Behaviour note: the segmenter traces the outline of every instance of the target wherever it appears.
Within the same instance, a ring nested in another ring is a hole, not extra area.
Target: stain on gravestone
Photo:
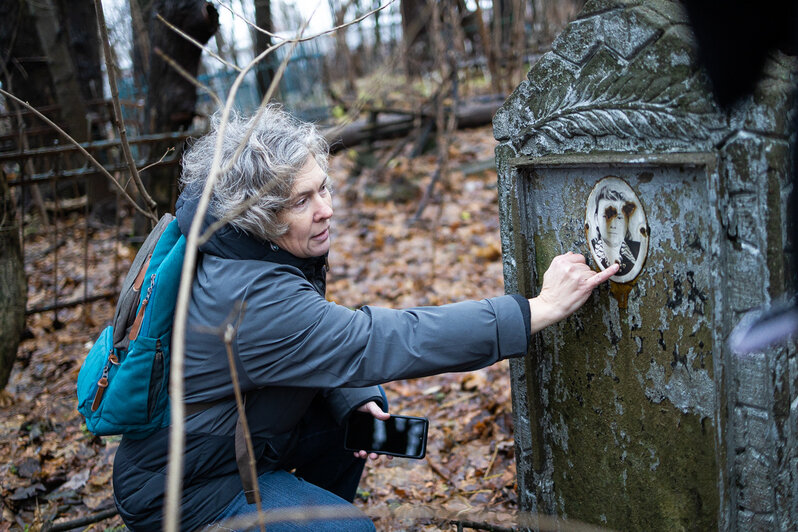
[[[511,363],[520,504],[523,509],[559,515],[622,530],[789,529],[798,519],[798,366],[793,345],[740,357],[732,356],[724,340],[744,312],[791,292],[785,223],[789,184],[789,120],[796,67],[794,59],[776,53],[769,58],[765,78],[751,96],[727,113],[714,104],[706,79],[697,65],[691,34],[680,4],[668,1],[590,0],[494,117],[506,288],[533,296],[552,257],[568,251],[582,253],[596,271],[619,261],[623,269],[571,318],[536,335],[528,357]]]

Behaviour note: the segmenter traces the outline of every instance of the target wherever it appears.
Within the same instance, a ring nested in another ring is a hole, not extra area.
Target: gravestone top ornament
[[[642,203],[630,185],[620,178],[608,175],[596,184],[588,197],[585,210],[585,230],[588,247],[597,267],[602,271],[614,263],[621,264],[618,273],[609,279],[616,283],[631,283],[640,273],[646,260],[650,235],[645,212]]]

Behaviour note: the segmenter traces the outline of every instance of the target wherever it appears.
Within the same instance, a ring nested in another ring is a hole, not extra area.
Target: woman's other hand
[[[357,410],[363,412],[371,414],[375,418],[385,421],[390,418],[390,414],[383,411],[377,403],[373,401],[364,404],[357,408]],[[354,453],[355,457],[363,459],[368,458],[375,461],[380,455],[377,453],[368,453],[365,449]]]
[[[605,270],[597,273],[590,269],[582,255],[569,252],[553,259],[548,269],[544,274],[542,287],[539,296],[529,300],[531,315],[531,329],[534,333],[569,316],[584,304],[594,289],[607,280],[617,272],[620,266],[616,263]]]

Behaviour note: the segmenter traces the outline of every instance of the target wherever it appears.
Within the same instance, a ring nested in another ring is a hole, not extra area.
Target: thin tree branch
[[[571,519],[566,519],[556,516],[519,511],[488,511],[480,507],[452,510],[439,505],[411,503],[370,508],[368,518],[394,518],[436,521],[442,525],[447,522],[458,523],[464,527],[492,532],[507,532],[534,529],[543,532],[565,531],[572,532],[611,532],[609,529]],[[352,505],[336,505],[334,506],[302,506],[270,509],[268,513],[260,516],[253,514],[231,518],[217,524],[228,529],[250,529],[260,523],[268,525],[279,522],[305,522],[313,520],[347,519],[363,518],[364,514]]]
[[[430,33],[432,37],[438,64],[438,68],[441,73],[442,80],[440,89],[438,93],[438,103],[436,107],[436,122],[438,153],[438,166],[420,202],[416,212],[408,224],[412,226],[419,220],[431,197],[435,186],[439,180],[443,179],[445,183],[448,176],[449,148],[452,133],[456,125],[456,115],[455,110],[457,95],[457,77],[456,62],[452,50],[447,52],[440,36],[441,32],[438,25],[439,18],[436,3],[432,0],[428,0],[432,8],[432,29]],[[446,89],[451,90],[452,106],[449,110],[448,121],[446,115],[446,109],[444,95]],[[450,26],[454,25],[453,17],[447,16],[446,18]],[[447,15],[451,15],[450,11]]]
[[[214,101],[219,108],[223,105],[221,100],[215,92],[209,87],[203,84],[170,57],[163,52],[158,46],[153,50],[160,58],[176,71],[185,79],[194,85],[199,89],[207,93]]]
[[[252,196],[229,213],[223,218],[214,222],[200,237],[198,241],[198,245],[205,243],[216,231],[225,225],[236,216],[245,211],[253,205],[265,194],[271,190],[275,185],[275,181],[269,181],[260,188],[257,194]],[[273,93],[276,89],[277,84],[273,80],[262,100],[251,126],[226,166],[220,170],[220,175],[228,172],[239,158],[244,148],[248,143],[254,129],[262,116]],[[275,74],[275,79],[279,82],[287,66],[289,60],[293,53],[296,43],[295,42],[284,58]]]
[[[169,387],[171,410],[171,422],[169,434],[169,455],[168,460],[164,528],[168,532],[177,532],[180,523],[183,458],[185,439],[184,429],[185,425],[184,381],[185,336],[189,294],[196,264],[199,235],[205,214],[208,207],[213,187],[220,174],[221,166],[221,156],[224,133],[232,108],[235,96],[248,71],[272,51],[289,42],[296,44],[312,39],[301,37],[309,21],[305,21],[297,39],[280,43],[269,48],[260,54],[243,69],[239,73],[232,85],[222,112],[212,163],[187,238],[186,249],[175,311],[175,319],[173,327],[173,346]],[[276,88],[288,61],[284,59],[284,63],[273,78],[262,104],[267,103]],[[360,22],[375,10],[342,27]],[[378,9],[383,9],[396,0],[392,0]],[[337,28],[318,34],[323,35],[336,30]]]
[[[140,169],[139,172],[143,172],[161,163],[166,157],[168,155],[176,149],[173,147],[168,147],[166,151],[164,153],[159,159],[159,160],[152,163]]]
[[[277,45],[285,44],[289,42],[306,42],[358,23],[377,12],[386,8],[398,0],[390,0],[382,5],[349,22],[341,24],[332,28],[310,36],[304,37],[286,38],[261,28],[250,21],[242,15],[234,11],[229,7],[221,3],[220,6],[231,12],[234,16],[239,18],[256,31],[263,33],[271,37],[283,41]],[[311,17],[308,18],[308,23]]]
[[[227,165],[219,171],[223,174],[230,170],[240,156],[248,142],[257,123],[264,113],[268,103],[276,90],[278,83],[271,82],[268,88],[262,99],[252,125],[239,145]],[[298,43],[293,41],[291,48],[285,55],[274,76],[279,82],[287,67],[287,65]],[[262,58],[266,56],[269,50],[267,50],[257,57]],[[274,50],[280,45],[269,48]]]
[[[269,87],[260,104],[251,126],[247,132],[226,166],[220,169],[219,175],[223,175],[231,169],[240,156],[248,142],[256,126],[266,109],[269,101],[274,93],[292,55],[297,43],[295,41],[292,46],[281,62]],[[245,211],[253,205],[276,185],[271,181],[263,185],[256,194],[252,196],[229,213],[222,219],[216,221],[199,237],[198,246],[204,243],[218,230],[239,214]],[[271,51],[284,44],[282,43],[271,47],[258,56],[258,60],[265,56]]]
[[[100,28],[100,35],[103,45],[103,53],[105,57],[105,68],[108,75],[108,83],[111,87],[111,98],[114,108],[114,117],[116,124],[116,128],[119,133],[119,140],[122,145],[122,150],[133,180],[138,188],[142,198],[152,213],[151,219],[158,220],[157,204],[147,192],[142,182],[127,140],[127,130],[125,126],[125,120],[122,114],[122,107],[119,103],[119,89],[116,84],[116,63],[108,36],[108,28],[105,24],[105,15],[103,11],[103,5],[101,0],[94,0],[94,7],[97,11],[97,24]]]
[[[71,520],[47,523],[42,527],[42,532],[60,532],[72,530],[90,525],[118,515],[118,511],[114,505],[89,515]]]
[[[262,514],[262,508],[254,450],[252,443],[251,436],[246,415],[245,407],[238,377],[232,346],[232,341],[238,329],[228,322],[225,328],[223,336],[236,403],[237,411],[244,435],[249,461],[248,466],[254,493],[255,502],[258,514]],[[239,307],[237,317],[240,325],[240,319],[242,319],[246,308],[246,302],[242,301]],[[266,532],[265,524],[261,522],[260,527],[261,532]]]
[[[131,14],[132,27],[135,34],[132,40],[134,48],[139,46],[139,53],[144,72],[150,72],[149,60],[150,48],[149,34],[142,16],[141,7],[137,0],[130,0],[128,3]]]
[[[145,210],[133,199],[116,179],[79,143],[55,123],[37,110],[33,106],[0,88],[0,94],[1,94],[24,106],[57,132],[66,140],[71,143],[103,174],[119,189],[122,194],[131,204],[134,208],[145,216],[157,222],[156,216],[151,212]]]
[[[186,323],[189,295],[196,263],[199,234],[214,185],[221,173],[221,155],[225,129],[235,100],[235,96],[247,73],[261,60],[277,46],[266,50],[253,60],[238,75],[232,85],[222,112],[212,163],[189,231],[175,312],[175,319],[173,327],[173,346],[169,387],[171,411],[171,422],[169,434],[169,449],[164,528],[166,532],[177,532],[179,528],[181,507],[180,503],[182,484],[185,415],[183,374]],[[264,99],[270,98],[282,75],[284,67],[275,74]]]
[[[157,14],[156,18],[166,25],[170,29],[178,34],[185,39],[190,42],[216,59],[226,66],[236,71],[240,72],[242,68],[230,63],[214,52],[208,47],[190,36],[166,20],[161,14]]]
[[[269,181],[262,186],[257,193],[249,198],[234,209],[223,218],[212,223],[199,238],[197,245],[202,245],[219,229],[231,221],[234,217],[243,212],[259,201],[262,196],[270,191],[275,185],[274,181]],[[259,107],[251,126],[226,166],[219,170],[219,175],[222,175],[231,169],[247,144],[255,127],[266,108],[266,105],[271,97],[276,87],[276,83],[271,83]],[[275,79],[279,81],[292,54],[288,53],[275,74]]]

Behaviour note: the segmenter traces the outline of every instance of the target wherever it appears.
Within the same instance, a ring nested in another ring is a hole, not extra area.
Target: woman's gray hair
[[[311,156],[325,173],[329,151],[328,143],[313,124],[301,121],[283,110],[279,105],[271,104],[263,112],[258,120],[231,114],[224,131],[221,159],[221,169],[228,168],[238,148],[243,145],[241,152],[228,171],[220,175],[213,188],[208,212],[220,220],[229,218],[229,225],[267,241],[273,241],[287,231],[288,227],[279,221],[279,212],[286,207],[292,192],[295,178]],[[210,131],[189,145],[182,158],[182,172],[180,183],[185,193],[199,195],[208,177],[214,155],[221,118],[219,112],[212,117]],[[249,207],[239,214],[240,206],[254,197],[259,198]]]

